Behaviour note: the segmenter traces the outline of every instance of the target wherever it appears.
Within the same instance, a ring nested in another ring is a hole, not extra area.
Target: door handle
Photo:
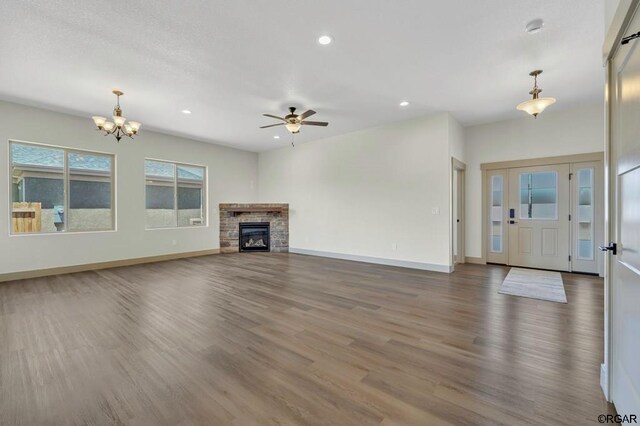
[[[519,223],[513,220],[509,220],[509,224],[516,224]]]
[[[600,250],[604,252],[611,251],[611,252],[613,255],[617,255],[617,244],[612,242],[607,246],[599,246],[599,250]]]

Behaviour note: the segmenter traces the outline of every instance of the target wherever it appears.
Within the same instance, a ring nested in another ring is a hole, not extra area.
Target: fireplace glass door
[[[239,225],[239,249],[241,252],[248,251],[254,251],[270,252],[270,224],[267,222],[241,222]]]

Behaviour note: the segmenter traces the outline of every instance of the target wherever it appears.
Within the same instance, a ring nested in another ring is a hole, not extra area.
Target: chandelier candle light
[[[539,95],[542,91],[542,89],[539,89],[537,85],[537,76],[544,72],[541,70],[533,70],[529,75],[534,77],[534,85],[533,89],[529,93],[534,97],[530,100],[528,100],[517,105],[517,109],[526,112],[531,115],[537,118],[538,114],[542,113],[546,108],[556,102],[556,98],[548,97],[540,98]]]
[[[117,103],[113,111],[113,122],[107,121],[107,118],[100,116],[93,116],[92,118],[98,130],[105,132],[105,136],[110,134],[114,136],[118,142],[125,136],[127,136],[133,139],[133,136],[137,134],[142,124],[138,122],[132,121],[126,122],[126,118],[122,116],[122,111],[119,102],[119,97],[125,94],[119,90],[114,90],[111,92],[117,96]]]

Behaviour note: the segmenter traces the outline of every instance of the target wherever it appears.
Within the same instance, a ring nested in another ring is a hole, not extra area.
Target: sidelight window
[[[582,168],[577,170],[577,191],[578,207],[577,254],[578,259],[583,260],[594,260],[594,246],[593,242],[594,238],[593,232],[594,202],[593,204],[594,186],[594,168]]]
[[[499,175],[495,175],[491,177],[491,221],[490,225],[491,233],[491,252],[498,253],[503,253],[503,205],[504,201],[503,180],[503,176]]]

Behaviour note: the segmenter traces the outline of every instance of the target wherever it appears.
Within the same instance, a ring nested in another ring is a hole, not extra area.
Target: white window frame
[[[64,146],[11,139],[8,139],[8,168],[9,180],[8,184],[9,188],[8,205],[8,227],[10,236],[14,237],[45,235],[58,235],[88,233],[96,233],[117,232],[116,183],[116,155],[112,153],[98,151],[77,149]],[[63,171],[62,175],[63,185],[64,215],[65,213],[64,230],[55,232],[27,232],[21,233],[13,232],[12,220],[13,198],[12,183],[13,179],[12,158],[12,144],[28,145],[50,149],[54,149],[63,151]],[[111,227],[108,229],[90,229],[74,230],[69,228],[70,206],[69,174],[68,165],[68,153],[96,155],[111,157],[111,168],[110,172],[111,192]]]
[[[200,164],[181,162],[169,160],[145,157],[143,164],[144,195],[143,205],[145,213],[145,230],[150,231],[173,229],[180,229],[203,228],[209,227],[208,196],[208,167]],[[174,165],[175,172],[173,184],[174,192],[174,209],[176,221],[176,225],[156,227],[150,227],[147,223],[147,210],[146,206],[147,200],[147,186],[146,161],[160,162]],[[180,226],[178,219],[179,208],[178,207],[178,166],[195,167],[204,169],[201,207],[203,218],[201,224],[195,225],[188,225]]]

